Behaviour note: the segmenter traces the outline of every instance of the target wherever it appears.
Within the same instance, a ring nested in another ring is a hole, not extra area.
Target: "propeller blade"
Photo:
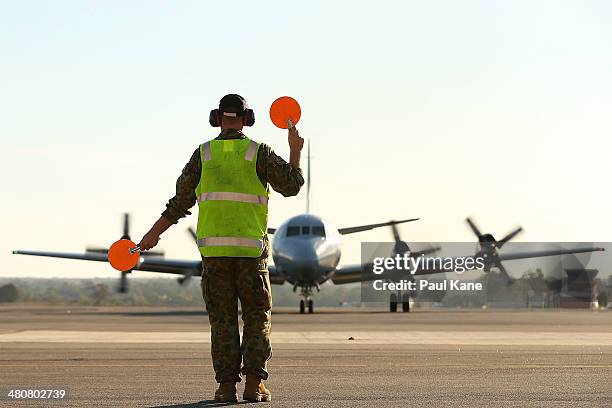
[[[392,224],[391,226],[394,239],[394,241],[401,241],[401,238],[396,224]]]
[[[497,262],[497,266],[499,270],[501,275],[506,279],[508,285],[512,284],[513,282],[513,280],[508,273],[506,269],[501,262]]]
[[[197,235],[195,230],[190,226],[187,230],[190,235],[197,244]]]
[[[182,276],[177,279],[178,283],[181,285],[183,285],[192,278],[194,272],[190,271],[188,272],[187,272]]]
[[[121,239],[130,239],[129,230],[129,217],[130,219],[129,213],[124,213],[123,233]]]
[[[391,226],[394,239],[395,243],[393,251],[394,251],[394,254],[403,254],[410,251],[409,245],[406,242],[402,241],[397,227],[396,224],[392,224]]]
[[[95,253],[106,254],[108,253],[108,249],[107,248],[93,247],[86,247],[86,249],[85,251],[89,253]]]
[[[473,221],[468,217],[467,216],[466,221],[475,235],[479,238],[480,238],[482,234],[481,233],[480,231]]]
[[[511,240],[517,235],[523,231],[522,227],[519,226],[514,230],[501,239],[496,242],[496,246],[497,248],[501,248],[505,243]]]
[[[121,293],[127,293],[128,291],[128,287],[127,274],[130,272],[121,272],[120,280],[119,281],[118,292]]]
[[[394,254],[399,254],[401,255],[410,251],[410,249],[407,243],[403,241],[396,241],[396,242],[394,246]]]

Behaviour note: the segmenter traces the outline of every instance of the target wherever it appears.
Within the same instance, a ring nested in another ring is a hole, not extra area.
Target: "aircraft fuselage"
[[[341,255],[340,244],[340,235],[336,229],[321,218],[311,214],[302,214],[289,219],[276,230],[272,244],[272,255],[276,268],[284,276],[286,281],[297,287],[315,287],[329,279],[333,274],[339,263]]]

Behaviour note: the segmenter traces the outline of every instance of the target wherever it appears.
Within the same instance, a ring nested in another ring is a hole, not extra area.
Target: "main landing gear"
[[[390,297],[389,307],[389,311],[393,313],[397,312],[398,303],[401,303],[401,307],[403,312],[410,312],[410,297],[408,293],[403,294],[391,294]]]

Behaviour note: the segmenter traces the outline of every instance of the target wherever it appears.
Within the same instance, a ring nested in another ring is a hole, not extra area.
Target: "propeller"
[[[407,252],[411,252],[412,256],[427,255],[438,251],[442,248],[437,245],[427,244],[423,249],[415,251],[411,251],[409,246],[407,242],[401,240],[401,238],[397,225],[391,225],[393,235],[395,244],[394,245],[393,254],[403,254]]]
[[[482,236],[481,232],[480,231],[473,221],[468,217],[467,219],[466,217],[466,221],[475,235],[480,239]]]
[[[488,233],[482,233],[473,220],[467,216],[466,221],[472,231],[477,237],[482,251],[485,251],[489,257],[491,265],[496,267],[499,271],[500,275],[506,279],[508,285],[513,282],[513,278],[509,274],[507,270],[502,263],[496,256],[496,251],[492,250],[492,247],[500,249],[508,242],[510,241],[523,231],[523,228],[519,226],[507,234],[500,240],[496,240],[492,234]],[[486,252],[488,247],[489,251]]]
[[[130,217],[129,213],[124,213],[123,224],[122,235],[120,239],[130,239]],[[107,254],[108,252],[108,248],[98,247],[86,247],[86,252],[90,253]],[[141,252],[141,256],[146,257],[162,257],[166,254],[162,251],[150,251]]]
[[[396,254],[403,254],[410,251],[409,245],[404,241],[402,241],[399,232],[398,228],[396,224],[392,224],[391,226],[395,244],[394,246],[393,253]]]
[[[497,261],[495,266],[497,267],[500,273],[500,275],[506,279],[506,283],[509,285],[513,283],[513,280],[502,263],[500,262],[502,261]]]
[[[183,285],[192,278],[193,274],[193,271],[189,270],[189,271],[184,274],[184,275],[177,278],[177,282],[181,285]]]
[[[117,289],[119,293],[127,293],[129,289],[128,281],[127,278],[127,274],[131,272],[127,271],[124,271],[126,272],[121,272],[119,283],[119,285]]]
[[[85,251],[88,253],[93,253],[106,254],[108,253],[108,249],[107,248],[97,247],[86,247]]]
[[[523,231],[522,227],[519,226],[514,230],[506,235],[505,237],[495,243],[497,248],[501,248],[505,243],[511,240],[516,236]]]
[[[511,240],[524,230],[519,226],[505,236],[499,240],[495,240],[492,234],[488,233],[482,233],[473,220],[467,216],[466,221],[472,231],[477,237],[480,243],[487,243],[492,244],[498,249],[504,246],[504,244]]]
[[[131,271],[121,272],[118,289],[119,293],[127,293],[129,290],[127,276]],[[123,226],[123,233],[120,239],[131,239],[129,233],[130,217],[129,213],[124,213]]]
[[[123,236],[122,234],[121,239],[131,239],[129,233],[129,221],[130,217],[129,213],[124,213],[123,232]]]

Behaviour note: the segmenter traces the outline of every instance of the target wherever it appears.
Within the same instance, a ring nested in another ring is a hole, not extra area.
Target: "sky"
[[[301,133],[312,145],[312,211],[339,227],[418,216],[422,220],[401,226],[402,238],[408,241],[473,241],[464,217],[472,215],[482,229],[500,237],[520,223],[525,229],[522,241],[612,241],[609,182],[612,143],[612,3],[604,1],[446,1],[308,2],[88,1],[0,1],[0,174],[2,185],[2,237],[0,241],[0,276],[82,277],[116,275],[109,265],[11,255],[14,248],[80,252],[88,245],[107,246],[120,237],[123,211],[132,213],[132,238],[138,241],[157,218],[174,192],[175,180],[197,145],[218,135],[206,120],[222,95],[235,92],[244,96],[256,113],[257,124],[245,131],[249,137],[269,144],[279,154],[288,159],[287,133],[271,125],[268,108],[278,96],[291,95],[302,105]],[[164,234],[159,246],[171,258],[198,258],[198,252],[185,230],[196,222],[194,214]],[[297,198],[271,197],[269,225],[275,226],[306,209],[303,191]],[[343,248],[343,263],[359,262],[360,241],[391,241],[390,230],[383,229],[347,236]]]

